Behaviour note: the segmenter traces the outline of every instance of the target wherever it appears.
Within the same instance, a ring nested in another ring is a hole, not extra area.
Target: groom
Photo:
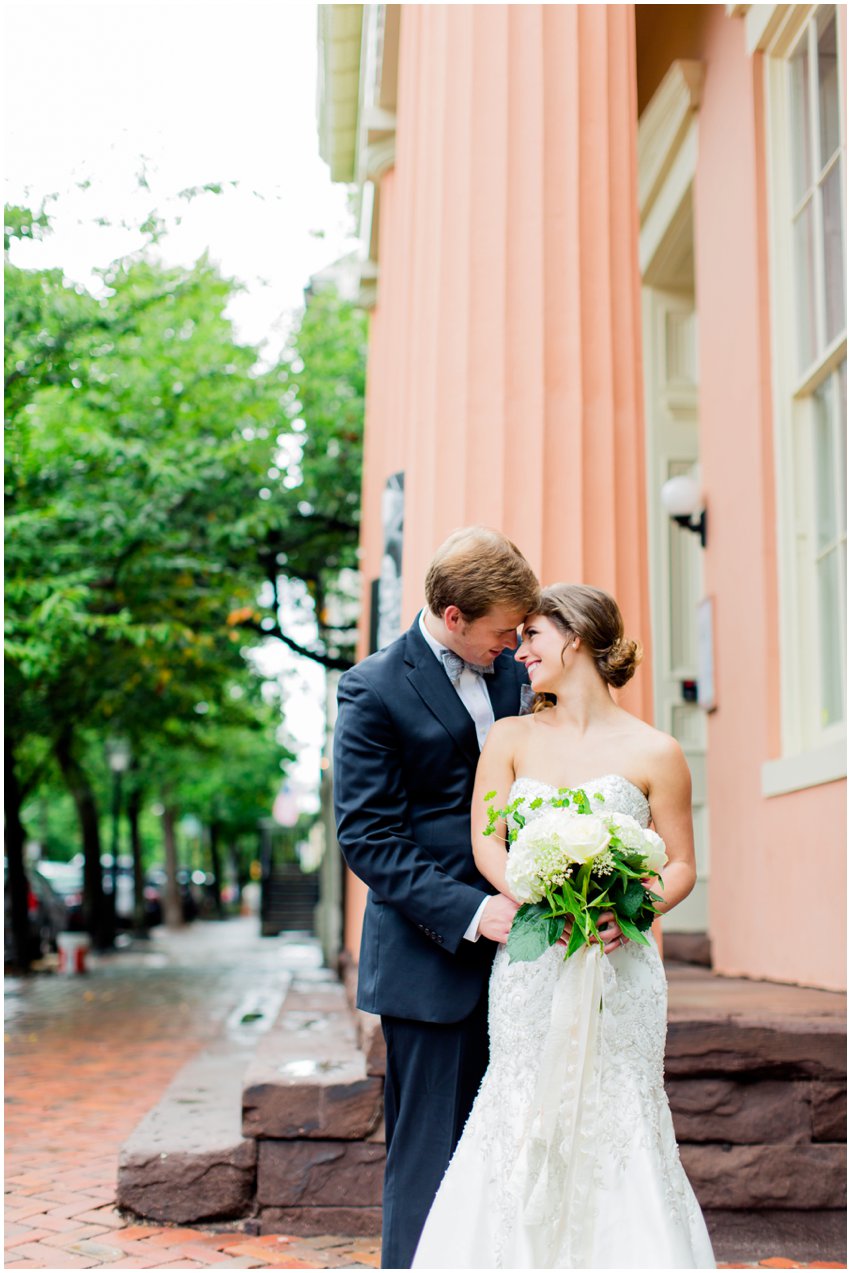
[[[493,720],[518,713],[524,672],[511,656],[517,644],[517,628],[539,602],[538,581],[520,552],[502,534],[478,526],[457,531],[438,550],[425,577],[426,607],[406,633],[341,677],[334,754],[334,781],[339,843],[350,868],[369,886],[359,964],[358,1007],[380,1015],[388,1054],[385,1086],[386,1162],[383,1207],[382,1268],[409,1268],[430,1206],[464,1126],[487,1063],[487,981],[496,943],[505,941],[517,905],[493,891],[474,866],[470,833],[471,796],[479,753]]]

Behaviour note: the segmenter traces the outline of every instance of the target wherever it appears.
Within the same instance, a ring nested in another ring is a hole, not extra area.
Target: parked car
[[[40,958],[43,952],[42,913],[39,898],[27,876],[27,902],[29,929],[29,947],[27,954],[29,961],[34,961]],[[12,910],[8,871],[8,861],[4,856],[4,963],[15,963],[16,951],[12,926]]]
[[[197,886],[192,883],[192,872],[182,868],[177,871],[178,890],[180,895],[183,921],[189,922],[195,919],[199,913],[199,901],[196,895]],[[161,867],[156,867],[149,870],[146,877],[146,893],[149,889],[157,894],[163,914],[165,909],[166,871]]]
[[[131,927],[134,920],[135,886],[134,882],[133,859],[128,855],[119,855],[117,875],[117,895],[116,916],[119,927]],[[152,927],[160,923],[162,918],[162,911],[159,891],[145,878],[143,892],[145,921],[146,927]],[[112,890],[112,867],[113,859],[111,854],[106,854],[101,857],[104,893],[111,898]]]
[[[61,931],[83,931],[83,867],[81,859],[77,857],[72,862],[60,862],[42,859],[36,863],[32,873],[33,886],[39,895],[44,909],[50,917],[50,944],[55,949],[55,934]]]

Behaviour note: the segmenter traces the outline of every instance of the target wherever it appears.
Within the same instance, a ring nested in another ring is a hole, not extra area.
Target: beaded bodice
[[[590,794],[599,793],[604,797],[602,808],[609,812],[616,812],[633,816],[644,829],[649,825],[650,809],[646,796],[635,784],[619,774],[607,774],[576,785]],[[539,815],[542,809],[529,809],[529,804],[536,796],[554,795],[558,789],[552,785],[527,777],[518,777],[512,785],[509,795],[509,802],[521,796],[525,806],[523,812],[527,821]]]

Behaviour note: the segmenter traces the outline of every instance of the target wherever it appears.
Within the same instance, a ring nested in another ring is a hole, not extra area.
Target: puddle
[[[290,1078],[308,1078],[341,1070],[345,1068],[345,1063],[337,1061],[318,1061],[311,1059],[301,1059],[288,1062],[278,1068],[278,1072]]]

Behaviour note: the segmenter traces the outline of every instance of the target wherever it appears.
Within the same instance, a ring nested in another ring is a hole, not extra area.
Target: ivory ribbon
[[[538,1253],[539,1267],[555,1267],[553,1262],[571,1231],[576,1234],[588,1217],[584,1201],[592,1183],[595,1146],[583,1144],[583,1125],[588,1130],[599,1095],[599,1031],[606,990],[617,980],[614,970],[599,945],[581,947],[558,970],[534,1096],[509,1186],[521,1204],[522,1224]]]

